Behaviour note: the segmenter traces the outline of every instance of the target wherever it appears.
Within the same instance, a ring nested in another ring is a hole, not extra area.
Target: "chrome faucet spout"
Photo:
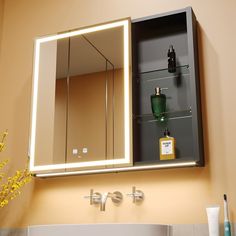
[[[105,211],[105,207],[107,199],[108,198],[110,193],[109,192],[105,192],[107,193],[102,194],[101,199],[100,209],[101,211]]]

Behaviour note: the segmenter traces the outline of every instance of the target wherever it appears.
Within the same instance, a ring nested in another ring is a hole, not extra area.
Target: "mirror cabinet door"
[[[130,58],[129,20],[123,20],[102,25],[36,39],[35,48],[32,119],[30,146],[30,170],[36,173],[48,173],[81,170],[90,170],[132,165],[131,144],[131,111],[130,106],[131,102],[130,87]]]

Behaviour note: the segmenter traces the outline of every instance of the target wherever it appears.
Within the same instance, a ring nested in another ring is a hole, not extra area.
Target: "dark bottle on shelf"
[[[175,51],[172,44],[171,46],[170,44],[167,55],[168,57],[168,72],[172,73],[176,72],[176,56]]]
[[[151,95],[151,102],[152,112],[155,118],[159,121],[163,121],[165,120],[166,102],[166,95],[161,93],[162,88],[163,89],[167,89],[168,88],[164,88],[156,87],[155,90],[155,94]]]

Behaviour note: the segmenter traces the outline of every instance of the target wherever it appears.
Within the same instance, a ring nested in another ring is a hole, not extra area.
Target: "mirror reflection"
[[[84,31],[70,31],[60,38],[60,33],[50,40],[42,40],[35,50],[34,87],[30,155],[30,166],[32,171],[65,170],[72,168],[85,168],[89,169],[111,167],[117,164],[131,165],[130,144],[130,135],[129,92],[129,59],[126,51],[127,47],[125,27],[128,21],[102,30],[90,30],[90,32],[80,33]],[[39,54],[37,57],[37,49]]]

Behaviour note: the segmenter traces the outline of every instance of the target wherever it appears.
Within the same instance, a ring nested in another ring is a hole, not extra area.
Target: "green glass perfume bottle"
[[[155,94],[151,95],[151,102],[152,112],[155,118],[159,121],[163,121],[165,120],[166,102],[166,95],[161,93],[162,90],[168,88],[164,88],[156,87],[155,90]]]

